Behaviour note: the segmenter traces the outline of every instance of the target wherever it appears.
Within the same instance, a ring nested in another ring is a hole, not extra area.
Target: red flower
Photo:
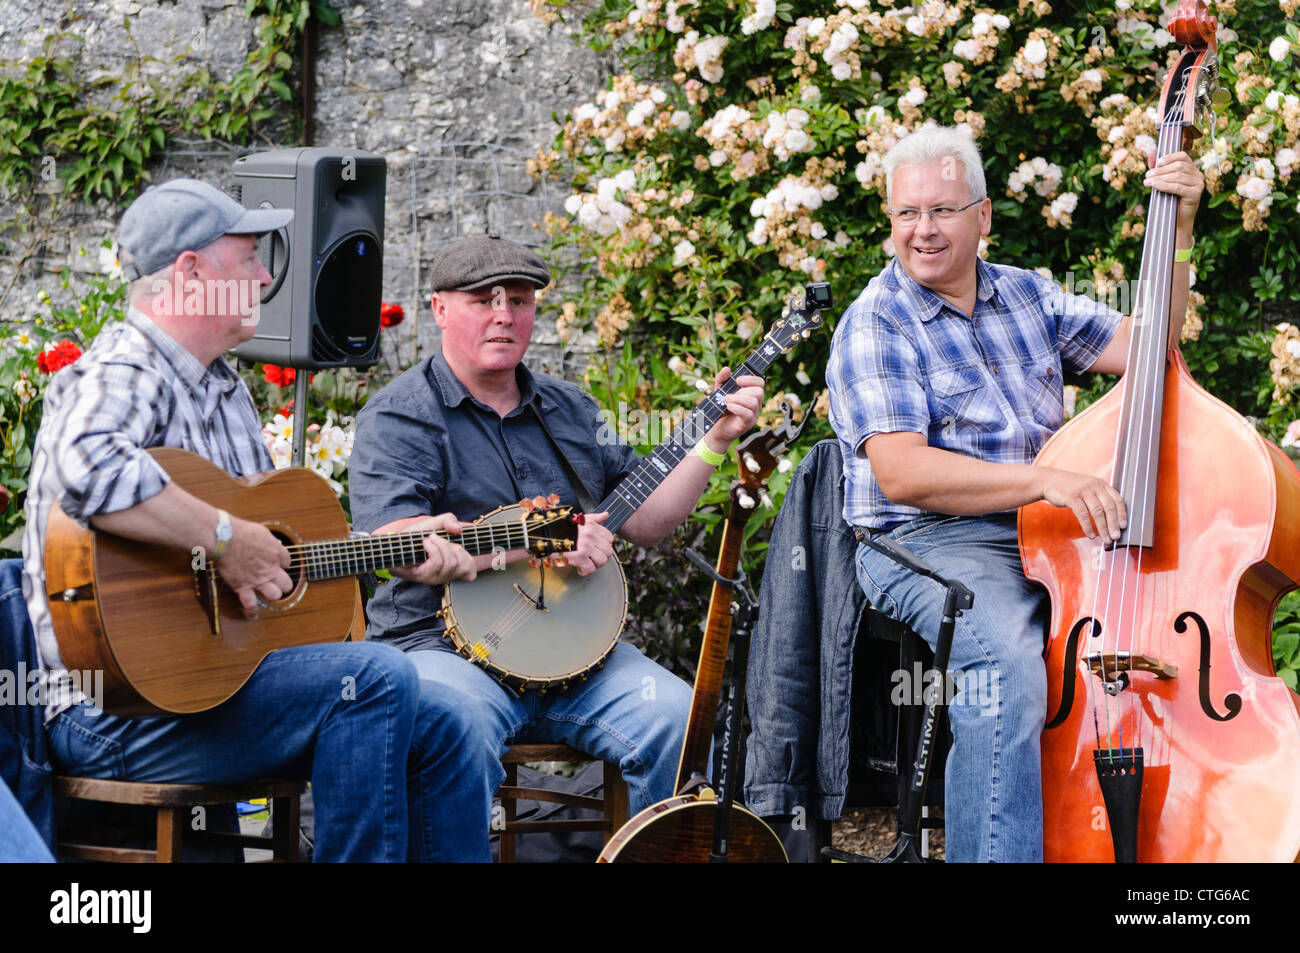
[[[296,370],[268,363],[263,365],[263,374],[266,381],[275,386],[283,388],[293,385],[296,375]]]
[[[51,348],[37,355],[37,363],[39,370],[46,374],[53,374],[64,367],[76,361],[82,354],[81,349],[72,340],[64,339]]]
[[[383,329],[394,327],[401,323],[404,319],[404,311],[400,304],[384,302],[381,302],[380,322]]]

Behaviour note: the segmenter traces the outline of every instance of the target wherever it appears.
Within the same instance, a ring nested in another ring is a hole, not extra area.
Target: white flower
[[[852,75],[852,67],[847,61],[838,61],[832,67],[832,76],[837,80],[844,81],[850,79]]]
[[[1275,161],[1278,172],[1284,175],[1289,175],[1292,169],[1296,166],[1298,157],[1300,157],[1294,149],[1284,147],[1278,150],[1275,156]]]
[[[1271,182],[1253,175],[1243,175],[1239,180],[1236,191],[1246,198],[1261,201],[1270,196],[1272,189]]]
[[[116,245],[103,244],[98,250],[97,257],[99,270],[112,280],[125,280],[118,258]]]
[[[1293,357],[1300,357],[1300,341],[1295,340],[1293,339],[1286,342],[1285,346],[1288,353]]]
[[[806,32],[809,37],[817,37],[826,26],[826,19],[821,17],[815,17],[808,23]]]
[[[36,390],[31,381],[25,378],[20,378],[14,382],[13,389],[18,398],[24,403],[33,399],[36,395]]]
[[[1103,80],[1101,72],[1094,68],[1083,71],[1081,78],[1086,82],[1100,84]]]
[[[626,136],[625,132],[621,129],[616,129],[613,133],[603,139],[603,144],[605,151],[610,152],[620,151]]]
[[[926,101],[927,95],[925,89],[921,87],[913,87],[902,97],[904,101],[913,106],[919,106]]]
[[[670,119],[670,124],[675,128],[679,130],[684,130],[688,128],[691,122],[689,113],[684,110],[676,110],[672,115]]]
[[[1280,36],[1274,39],[1270,44],[1269,49],[1269,55],[1274,61],[1281,62],[1289,56],[1291,47],[1290,41],[1286,37]]]
[[[634,170],[630,169],[624,169],[619,172],[613,177],[613,181],[619,190],[626,192],[634,188],[636,184],[636,174]]]
[[[669,370],[676,374],[680,375],[687,366],[680,356],[674,355],[667,363]]]
[[[796,379],[802,386],[808,386],[811,382],[809,375],[802,368],[796,371]]]
[[[1047,49],[1046,45],[1042,39],[1036,37],[1029,40],[1025,45],[1023,49],[1023,55],[1026,62],[1032,65],[1038,65],[1045,61],[1047,54]]]
[[[674,258],[673,263],[676,268],[686,264],[691,257],[695,254],[695,246],[688,240],[683,240],[674,245]]]
[[[710,154],[708,158],[709,163],[715,168],[720,166],[726,162],[726,154],[720,150],[713,150]]]
[[[820,240],[826,237],[827,232],[825,226],[819,222],[814,222],[810,229],[810,236],[815,239]]]
[[[833,201],[839,196],[838,187],[832,184],[827,184],[820,189],[819,193],[821,200],[826,202]]]
[[[907,31],[917,36],[923,36],[925,32],[925,21],[923,17],[915,15],[907,17],[904,25]]]
[[[680,15],[673,14],[668,17],[665,24],[667,31],[674,33],[680,33],[684,32],[686,27],[684,18]]]
[[[565,200],[564,207],[566,213],[573,215],[577,213],[583,204],[581,195],[576,193],[571,195]]]
[[[802,88],[800,95],[801,101],[806,104],[817,103],[821,98],[821,90],[815,85],[810,85]]]
[[[1010,28],[1010,21],[1007,16],[1000,14],[995,14],[992,18],[992,23],[996,29],[1004,31]]]
[[[953,46],[953,54],[961,58],[972,62],[978,56],[981,51],[981,47],[979,43],[973,40],[965,39],[956,42]]]
[[[1278,91],[1274,90],[1268,93],[1265,98],[1264,103],[1266,109],[1276,112],[1282,103],[1282,96]]]
[[[806,133],[799,129],[791,129],[786,135],[784,140],[786,150],[791,153],[806,151],[811,144],[811,140]]]
[[[7,343],[12,346],[24,350],[28,350],[33,348],[37,344],[35,339],[27,330],[20,330],[9,338]]]

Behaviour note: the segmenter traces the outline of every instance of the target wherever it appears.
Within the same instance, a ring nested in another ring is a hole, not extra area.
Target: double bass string
[[[1123,703],[1118,694],[1114,722],[1105,687],[1113,676],[1107,665],[1105,647],[1107,643],[1113,646],[1113,675],[1132,669],[1132,653],[1143,650],[1142,635],[1138,632],[1143,546],[1137,545],[1136,561],[1132,558],[1133,536],[1144,537],[1147,521],[1155,517],[1144,507],[1124,546],[1112,548],[1102,559],[1107,592],[1103,620],[1108,625],[1113,618],[1117,623],[1114,634],[1104,633],[1100,666],[1106,726],[1106,749],[1124,748]],[[1156,290],[1172,284],[1170,248],[1162,248],[1176,219],[1177,200],[1171,195],[1154,190],[1150,203],[1151,255],[1145,271],[1156,270],[1154,280],[1139,276],[1139,312],[1145,320],[1154,320],[1158,310],[1150,299]],[[1148,438],[1141,445],[1144,488],[1143,500],[1150,485],[1153,456],[1151,439],[1159,440],[1159,433],[1152,433],[1158,410],[1154,388],[1140,390],[1137,416]],[[1180,136],[1179,127],[1168,116],[1161,123],[1158,157],[1174,152]],[[1097,680],[1088,674],[1097,747],[1102,748],[1100,720],[1097,713]],[[1118,612],[1112,617],[1116,562],[1122,558],[1123,562],[1120,584]],[[1129,341],[1128,365],[1132,370],[1140,336],[1134,332]],[[1174,115],[1181,114],[1186,85],[1178,91],[1170,111]],[[1143,737],[1141,718],[1136,716],[1136,746],[1141,747]],[[1134,576],[1132,609],[1127,610],[1129,575]],[[1096,610],[1101,588],[1099,584],[1094,593],[1092,619],[1097,619]],[[1160,353],[1168,348],[1165,341],[1147,345]],[[1117,427],[1115,459],[1118,463],[1121,432]],[[1130,661],[1126,666],[1121,653],[1126,650]],[[1136,381],[1131,379],[1128,384],[1131,394]]]
[[[1151,330],[1164,333],[1148,336],[1147,349],[1160,356],[1168,350],[1168,327],[1157,317],[1162,313],[1167,319],[1172,295],[1172,244],[1178,204],[1175,196],[1154,190],[1150,202],[1149,228],[1153,230],[1150,240],[1151,259],[1143,262],[1145,273],[1156,272],[1152,280],[1140,275],[1144,317],[1151,322]],[[1143,435],[1143,501],[1147,500],[1152,478],[1152,466],[1161,436],[1156,423],[1160,411],[1155,380],[1151,380],[1142,394],[1139,417]],[[1134,577],[1134,602],[1124,634],[1116,633],[1116,649],[1118,653],[1122,641],[1127,644],[1129,662],[1127,668],[1132,671],[1132,654],[1141,652],[1148,647],[1139,625],[1139,613],[1143,600],[1138,597],[1142,587],[1143,548],[1139,541],[1135,560],[1127,554],[1125,577],[1131,572]],[[1190,70],[1184,73],[1183,82],[1161,124],[1158,157],[1173,153],[1181,143],[1181,127],[1178,122],[1183,110]],[[1140,700],[1134,682],[1129,682],[1134,694],[1130,708],[1134,714],[1135,747],[1142,747],[1144,734]],[[1144,537],[1148,522],[1154,519],[1155,513],[1144,506],[1139,518],[1138,536]],[[1163,374],[1163,361],[1152,360],[1153,374]],[[1122,746],[1122,713],[1120,719],[1120,746]],[[1130,542],[1126,550],[1132,547],[1133,534],[1129,533]],[[1122,666],[1117,655],[1116,670]]]

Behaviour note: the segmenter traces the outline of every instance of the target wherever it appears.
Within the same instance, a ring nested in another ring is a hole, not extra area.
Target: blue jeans
[[[888,534],[944,576],[964,584],[974,592],[974,605],[957,619],[949,668],[957,687],[949,712],[954,742],[945,768],[945,856],[952,861],[1042,861],[1040,738],[1046,714],[1046,674],[1042,656],[1049,608],[1045,590],[1024,577],[1019,555],[1014,513],[981,517],[925,516],[893,528]],[[857,552],[857,580],[876,609],[906,624],[935,647],[946,589],[935,581],[917,576],[888,558],[861,544]]]
[[[505,777],[500,758],[510,743],[566,743],[600,759],[618,764],[629,787],[629,805],[633,814],[672,796],[691,699],[691,687],[646,657],[632,644],[620,643],[602,668],[564,693],[531,691],[521,695],[499,684],[493,676],[451,651],[417,650],[408,653],[423,681],[466,699],[467,716],[482,728],[485,741],[481,762],[490,795]]]
[[[52,862],[53,858],[42,838],[6,784],[0,779],[0,863],[15,863]]]
[[[83,776],[135,781],[232,783],[273,776],[311,780],[316,818],[315,859],[320,861],[489,860],[489,791],[465,755],[484,746],[480,730],[461,705],[423,684],[402,652],[387,646],[365,643],[298,646],[272,652],[235,696],[210,711],[180,716],[125,718],[104,714],[84,704],[64,712],[48,725],[53,759],[61,770]]]

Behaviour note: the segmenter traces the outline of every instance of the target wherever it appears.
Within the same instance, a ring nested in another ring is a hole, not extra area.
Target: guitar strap
[[[550,430],[541,411],[539,394],[534,394],[533,400],[528,405],[536,417],[544,433],[548,439],[568,474],[578,498],[578,504],[585,513],[594,513],[598,504],[597,500]]]

